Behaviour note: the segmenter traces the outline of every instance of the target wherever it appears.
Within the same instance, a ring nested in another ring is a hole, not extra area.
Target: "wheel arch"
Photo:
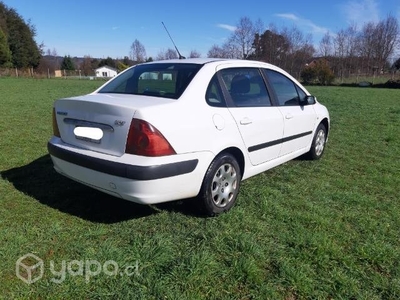
[[[243,176],[245,168],[245,160],[244,156],[242,152],[239,148],[235,147],[230,147],[220,151],[216,157],[222,154],[227,153],[231,154],[236,160],[238,163],[240,168],[241,174],[242,179],[243,177]]]
[[[329,132],[330,130],[329,126],[329,122],[327,118],[325,118],[319,123],[322,124],[325,126],[326,130],[326,136],[328,137]]]

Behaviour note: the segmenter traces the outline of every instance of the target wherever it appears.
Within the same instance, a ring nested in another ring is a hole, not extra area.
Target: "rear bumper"
[[[57,146],[49,142],[47,146],[49,154],[54,157],[73,164],[100,172],[129,179],[140,180],[150,180],[159,179],[186,174],[192,172],[196,167],[198,163],[198,159],[194,159],[183,161],[159,165],[143,166],[130,165],[125,163],[115,162],[94,157],[89,156],[71,151]]]
[[[104,192],[120,198],[142,204],[152,204],[193,197],[197,195],[200,189],[205,172],[214,157],[211,152],[200,152],[156,158],[141,157],[129,155],[122,157],[116,157],[74,147],[64,143],[59,138],[53,137],[48,144],[48,150],[53,161],[55,170],[59,173],[74,180]],[[136,161],[136,164],[131,164],[130,161]]]

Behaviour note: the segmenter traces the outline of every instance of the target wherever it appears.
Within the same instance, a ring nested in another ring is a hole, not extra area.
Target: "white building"
[[[111,67],[105,65],[105,66],[100,67],[95,70],[96,77],[115,77],[117,74],[117,70]]]

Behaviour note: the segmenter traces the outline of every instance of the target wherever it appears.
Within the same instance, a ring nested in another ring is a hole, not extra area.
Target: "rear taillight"
[[[55,108],[53,108],[52,118],[53,134],[53,135],[57,137],[61,137],[60,134],[56,118]]]
[[[136,119],[132,119],[127,139],[125,154],[126,153],[145,156],[163,156],[176,154],[176,152],[165,138],[154,126],[147,122],[143,120]]]

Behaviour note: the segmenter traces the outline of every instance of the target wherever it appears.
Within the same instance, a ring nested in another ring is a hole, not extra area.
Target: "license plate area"
[[[68,124],[74,127],[73,132],[76,139],[81,140],[92,143],[100,144],[105,132],[114,132],[114,128],[112,126],[105,124],[69,118],[64,118],[64,123]]]
[[[101,140],[103,136],[103,132],[100,128],[92,127],[88,127],[79,126],[75,127],[74,132],[75,138],[81,140],[93,143],[100,144]]]

